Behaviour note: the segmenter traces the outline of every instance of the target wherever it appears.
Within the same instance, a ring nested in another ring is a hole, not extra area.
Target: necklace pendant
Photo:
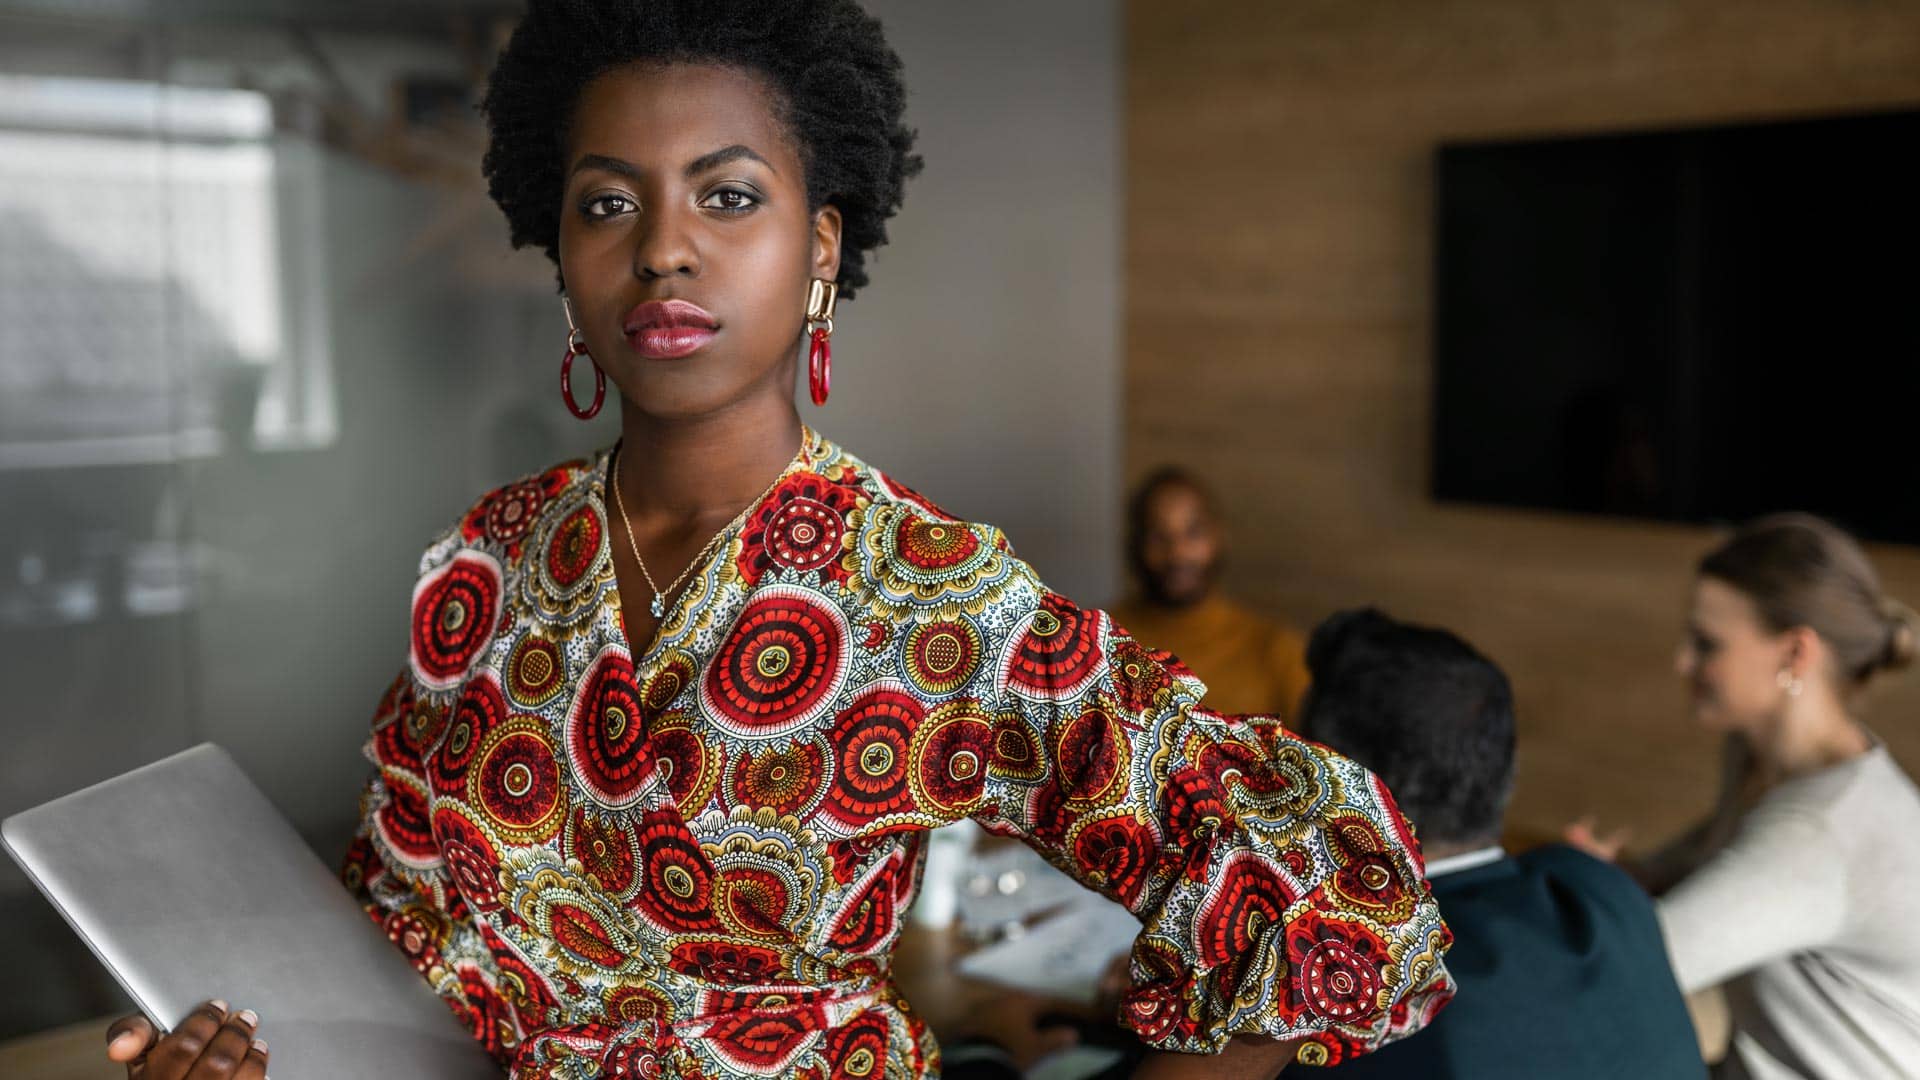
[[[663,618],[665,611],[664,595],[657,593],[653,596],[650,606],[650,611],[652,616],[657,619]]]

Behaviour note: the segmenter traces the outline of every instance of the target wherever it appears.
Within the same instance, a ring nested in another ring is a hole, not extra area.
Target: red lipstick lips
[[[718,328],[717,320],[701,307],[686,300],[647,301],[631,309],[622,328],[629,343],[639,355],[648,359],[667,360],[682,358],[697,351],[713,338]]]

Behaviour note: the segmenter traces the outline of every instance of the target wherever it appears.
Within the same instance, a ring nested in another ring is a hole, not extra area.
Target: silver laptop
[[[275,1080],[336,1080],[361,1077],[498,1078],[502,1073],[322,862],[224,750],[205,744],[6,819],[0,829],[7,850],[78,932],[148,1017],[168,1029],[203,1001],[216,997],[259,1013]]]

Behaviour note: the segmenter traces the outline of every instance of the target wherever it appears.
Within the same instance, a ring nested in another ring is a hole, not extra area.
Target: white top
[[[1858,758],[1779,784],[1743,818],[1731,840],[1657,902],[1676,978],[1687,993],[1725,983],[1734,1032],[1729,1061],[1757,1079],[1877,1080],[1920,1077],[1920,791],[1880,744]]]

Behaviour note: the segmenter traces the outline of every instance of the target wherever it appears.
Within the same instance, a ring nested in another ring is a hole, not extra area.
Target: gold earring
[[[831,354],[830,337],[833,331],[833,314],[838,292],[836,283],[827,279],[815,278],[810,281],[806,310],[806,324],[810,332],[810,343],[808,352],[810,396],[816,406],[825,405],[831,386]]]

